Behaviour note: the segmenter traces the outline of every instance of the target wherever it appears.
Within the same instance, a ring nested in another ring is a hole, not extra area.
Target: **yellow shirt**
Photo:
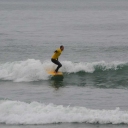
[[[56,51],[58,52],[54,52],[53,56],[52,54],[52,59],[57,59],[60,55],[62,52],[60,48],[59,47]]]

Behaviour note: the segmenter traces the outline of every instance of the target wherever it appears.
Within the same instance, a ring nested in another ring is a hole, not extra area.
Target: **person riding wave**
[[[58,59],[64,49],[64,46],[62,45],[61,44],[60,48],[59,48],[55,50],[53,55],[52,56],[51,60],[54,64],[58,65],[56,69],[55,68],[55,72],[56,74],[61,66],[62,68],[62,64],[58,61]]]

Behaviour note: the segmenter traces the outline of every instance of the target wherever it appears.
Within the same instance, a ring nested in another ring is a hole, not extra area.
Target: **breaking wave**
[[[116,108],[115,110],[95,110],[84,107],[79,107],[75,106],[73,107],[60,105],[48,104],[47,105],[42,103],[37,102],[33,102],[29,103],[17,101],[4,100],[0,100],[0,123],[11,124],[45,124],[70,122],[70,123],[75,122],[81,123],[85,122],[86,123],[90,123],[95,124],[93,123],[106,124],[119,124],[123,123],[124,124],[128,124],[128,111],[121,111],[120,108]]]
[[[39,60],[31,59],[27,59],[29,60],[22,61],[8,62],[0,64],[0,80],[11,80],[15,82],[20,82],[24,81],[28,82],[31,81],[48,80],[50,77],[47,73],[46,71],[49,70],[54,70],[56,67],[56,65],[55,65],[49,61],[46,61],[42,62]],[[63,67],[59,70],[61,71],[65,74],[63,75],[70,74],[76,74],[78,75],[80,73],[88,74],[93,74],[97,72],[106,73],[104,72],[118,71],[116,72],[121,71],[123,75],[123,71],[127,71],[125,70],[128,69],[128,63],[126,62],[110,62],[108,63],[104,61],[88,63],[82,62],[76,63],[69,61],[62,61],[62,63]]]

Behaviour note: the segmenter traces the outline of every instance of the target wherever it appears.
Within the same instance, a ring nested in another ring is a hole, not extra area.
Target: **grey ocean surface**
[[[14,128],[52,128],[59,127],[64,128],[68,127],[72,128],[76,127],[77,128],[124,128],[128,127],[128,56],[128,0],[0,0],[0,127],[5,128],[11,127]],[[60,45],[64,45],[65,49],[59,59],[63,66],[60,70],[64,73],[64,78],[58,78],[52,77],[47,74],[46,70],[54,70],[56,67],[50,60],[53,53]]]

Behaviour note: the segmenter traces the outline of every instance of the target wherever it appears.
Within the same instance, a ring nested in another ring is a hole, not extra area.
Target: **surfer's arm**
[[[57,49],[55,52],[54,50],[54,53],[58,53]],[[58,59],[59,58],[55,59],[58,60]]]
[[[59,52],[57,51],[57,50],[53,52],[55,53]]]

